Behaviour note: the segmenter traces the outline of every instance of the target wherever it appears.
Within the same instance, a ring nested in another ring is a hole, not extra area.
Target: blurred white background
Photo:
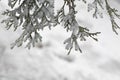
[[[59,25],[54,28],[53,27],[51,31],[47,29],[42,32],[41,33],[43,37],[43,43],[38,43],[36,47],[35,48],[31,48],[30,50],[26,49],[24,45],[22,47],[18,48],[15,47],[12,51],[10,48],[10,44],[14,42],[19,36],[21,32],[21,30],[17,30],[16,32],[13,32],[13,29],[7,30],[5,29],[5,25],[0,23],[0,80],[120,80],[120,34],[116,35],[112,30],[111,25],[109,19],[109,17],[105,14],[103,19],[99,18],[98,19],[94,19],[92,18],[92,14],[87,12],[87,10],[85,4],[80,2],[77,2],[78,5],[76,10],[78,10],[77,18],[79,22],[80,23],[85,26],[89,27],[91,31],[99,31],[102,33],[101,34],[97,36],[99,40],[98,42],[93,41],[95,40],[89,39],[85,42],[80,42],[80,46],[83,51],[83,53],[76,52],[73,50],[70,55],[67,55],[67,51],[65,50],[65,46],[63,43],[66,38],[69,37],[70,34],[65,31],[62,26]],[[6,17],[2,16],[1,13],[7,8],[8,8],[7,4],[7,0],[1,0],[0,4],[0,21]],[[111,5],[119,10],[120,10],[120,5],[119,7],[120,1],[118,0],[111,0]],[[56,10],[60,8],[60,3],[62,4],[61,0],[56,0],[55,4],[56,8]],[[120,30],[117,31],[120,33]]]

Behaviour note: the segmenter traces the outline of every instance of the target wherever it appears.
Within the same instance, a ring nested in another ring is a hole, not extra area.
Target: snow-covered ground
[[[108,17],[105,15],[103,19],[93,19],[91,14],[86,12],[87,11],[85,6],[79,2],[77,3],[82,5],[78,8],[80,14],[77,15],[79,22],[83,24],[81,25],[89,26],[89,28],[93,31],[101,31],[101,34],[97,36],[99,40],[100,41],[96,42],[91,39],[89,39],[85,42],[81,43],[81,48],[84,52],[82,54],[78,52],[72,51],[70,55],[67,55],[67,52],[64,47],[63,42],[69,35],[61,26],[57,26],[51,30],[51,31],[46,28],[46,30],[42,32],[43,38],[43,43],[38,43],[36,47],[29,50],[25,49],[24,46],[23,46],[19,48],[14,48],[12,51],[10,48],[10,44],[15,41],[16,38],[20,35],[21,31],[22,30],[18,30],[15,32],[11,29],[7,31],[4,27],[5,26],[4,24],[0,24],[0,80],[120,80],[120,48],[120,35],[114,35],[116,34],[112,31],[110,22]],[[7,9],[7,5],[6,1],[8,0],[2,0],[2,2],[0,2],[0,13],[5,10],[6,7]],[[119,0],[116,2],[115,1],[112,5],[119,8],[120,7],[118,2],[119,2]],[[0,15],[0,21],[5,17],[1,15]],[[56,5],[59,9],[59,1],[58,5],[56,2]]]

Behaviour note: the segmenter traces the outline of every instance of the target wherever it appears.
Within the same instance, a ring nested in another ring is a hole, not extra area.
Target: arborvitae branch
[[[73,48],[74,45],[75,47],[76,52],[78,49],[81,53],[82,51],[80,48],[77,40],[80,39],[80,41],[86,40],[85,37],[85,36],[88,37],[90,36],[91,37],[95,40],[98,40],[92,36],[95,34],[98,34],[98,32],[94,33],[89,33],[89,29],[85,28],[80,26],[76,19],[76,15],[77,11],[75,11],[76,5],[74,4],[75,2],[75,0],[64,0],[64,3],[62,7],[58,12],[56,18],[59,24],[61,21],[62,23],[63,24],[65,29],[68,31],[72,31],[71,37],[64,41],[66,42],[64,42],[66,45],[66,49],[69,50],[68,55],[70,53],[72,48]],[[64,11],[66,10],[64,10],[66,5],[67,6],[69,7],[69,11],[66,15]]]
[[[113,31],[117,34],[118,34],[116,30],[118,27],[120,30],[120,25],[119,27],[115,20],[115,18],[116,16],[119,20],[120,18],[120,16],[117,12],[119,11],[114,8],[111,8],[110,5],[109,5],[107,0],[105,0],[106,5],[106,9],[110,18],[112,26]]]
[[[18,27],[22,27],[23,31],[23,32],[17,40],[12,44],[12,48],[15,46],[21,46],[24,42],[28,42],[29,43],[25,46],[29,48],[31,47],[31,44],[34,48],[36,42],[41,41],[42,41],[42,37],[39,33],[38,31],[42,30],[46,27],[51,28],[51,26],[55,26],[62,23],[67,32],[72,32],[70,37],[69,38],[65,40],[66,48],[68,50],[68,54],[70,54],[71,51],[74,47],[77,52],[78,49],[81,53],[82,51],[79,46],[79,42],[77,41],[86,41],[86,37],[89,37],[97,41],[97,38],[95,38],[100,32],[91,33],[88,28],[83,27],[77,22],[76,17],[77,11],[74,9],[76,8],[75,1],[77,0],[63,0],[64,2],[63,6],[59,9],[56,15],[54,15],[54,0],[7,0],[9,1],[8,5],[13,9],[10,10],[6,10],[3,14],[3,15],[7,15],[9,17],[5,20],[2,21],[5,22],[7,27],[5,28],[9,29],[10,27],[14,27],[14,30],[17,30]],[[111,8],[107,0],[93,0],[93,2],[88,4],[88,11],[94,10],[93,17],[97,18],[98,16],[103,17],[103,13],[99,10],[101,9],[102,11],[104,8],[104,1],[105,3],[105,7],[110,18],[113,30],[116,34],[118,34],[116,31],[117,28],[120,28],[116,22],[115,21],[115,17],[119,18],[120,20],[120,16],[118,13],[117,15],[117,10],[113,8]],[[65,6],[67,6],[69,8],[68,13],[65,12]],[[86,0],[81,0],[85,3],[87,3]],[[18,4],[16,7],[14,6],[17,4]]]
[[[39,0],[23,0],[23,2],[19,5],[18,6],[18,7],[12,10],[8,10],[3,13],[4,15],[8,15],[10,17],[3,21],[4,22],[5,22],[8,28],[6,29],[9,29],[12,25],[15,29],[16,30],[19,26],[23,27],[23,32],[19,38],[15,41],[16,42],[12,44],[12,49],[16,44],[18,47],[22,45],[23,43],[28,41],[28,43],[26,47],[30,48],[31,44],[34,46],[36,42],[41,41],[42,37],[41,36],[38,32],[39,30],[43,30],[44,28],[45,27],[49,27],[49,29],[54,21],[53,18],[54,20],[54,12],[53,7],[54,9],[54,4],[53,0],[41,0],[43,1]],[[9,6],[12,8],[14,8],[15,4],[19,1],[20,3],[20,0],[15,0],[11,1],[11,0],[9,2]]]
[[[104,9],[103,6],[103,1],[101,0],[94,0],[93,2],[88,4],[88,12],[94,9],[93,17],[97,18],[98,16],[98,15],[102,18],[103,17],[103,13],[99,10],[99,8]]]

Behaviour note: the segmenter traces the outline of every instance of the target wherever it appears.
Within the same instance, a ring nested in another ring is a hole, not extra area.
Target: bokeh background
[[[50,30],[47,28],[43,31],[41,33],[43,37],[43,42],[41,43],[36,44],[36,47],[30,49],[30,50],[26,49],[24,44],[23,46],[18,48],[16,46],[15,48],[11,50],[10,48],[10,44],[14,42],[20,35],[22,31],[23,30],[19,29],[15,32],[14,33],[12,27],[10,30],[6,30],[4,24],[0,23],[0,80],[120,80],[120,34],[116,35],[112,30],[109,18],[105,12],[104,17],[104,18],[93,19],[92,17],[92,13],[88,13],[87,10],[87,6],[83,3],[79,2],[75,2],[80,6],[77,6],[76,10],[78,10],[77,19],[81,25],[88,27],[91,31],[99,31],[102,33],[101,34],[97,36],[99,40],[100,41],[96,42],[94,40],[87,38],[89,39],[85,42],[80,42],[80,46],[83,51],[83,53],[77,52],[73,50],[72,51],[70,55],[67,55],[67,51],[65,50],[65,46],[63,43],[66,38],[70,36],[70,33],[68,33],[64,30],[63,26],[58,25]],[[0,21],[7,17],[2,15],[1,14],[4,10],[9,8],[7,5],[7,0],[1,0],[0,5]],[[116,7],[120,12],[120,0],[109,0],[111,5],[111,6]],[[56,10],[60,8],[62,3],[62,0],[55,0],[55,8]],[[120,30],[117,31],[120,33]],[[119,25],[119,20],[118,23]]]

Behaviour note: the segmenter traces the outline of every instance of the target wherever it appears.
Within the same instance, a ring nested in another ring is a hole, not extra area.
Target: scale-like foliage
[[[75,47],[75,50],[79,50],[81,53],[82,51],[79,46],[79,41],[86,41],[86,37],[90,37],[95,40],[97,41],[97,38],[94,37],[100,33],[100,32],[91,33],[88,28],[82,26],[78,23],[76,19],[76,15],[77,11],[74,9],[76,8],[75,1],[78,1],[76,0],[63,0],[64,2],[63,6],[59,9],[56,15],[54,15],[54,0],[8,0],[8,4],[11,8],[11,10],[6,10],[3,14],[3,15],[7,15],[9,17],[5,20],[3,20],[4,24],[5,22],[8,30],[10,27],[14,27],[15,31],[18,27],[22,27],[23,31],[23,32],[19,38],[12,44],[12,48],[17,45],[18,47],[22,45],[24,42],[28,42],[27,46],[25,46],[29,48],[32,46],[30,45],[35,46],[35,43],[39,41],[42,41],[42,37],[38,31],[42,30],[46,27],[48,27],[50,28],[59,24],[62,24],[68,33],[68,31],[70,31],[72,32],[70,37],[63,42],[66,44],[66,49],[69,50],[68,54],[70,53],[72,48]],[[88,4],[88,12],[92,10],[94,10],[93,17],[97,18],[98,16],[103,17],[103,12],[102,14],[101,10],[106,10],[110,18],[112,25],[113,31],[117,34],[116,28],[120,28],[116,22],[115,19],[115,17],[120,18],[120,15],[117,14],[117,10],[111,7],[108,2],[107,0],[93,0],[93,2],[92,3],[87,3],[87,0],[79,0],[87,5]],[[67,13],[65,11],[65,7],[66,5],[69,9]]]
[[[42,37],[41,36],[38,32],[39,30],[43,30],[45,27],[49,27],[49,29],[54,21],[53,18],[54,20],[54,9],[53,11],[54,5],[54,1],[52,0],[22,0],[24,1],[18,0],[9,0],[9,1],[8,5],[12,8],[14,8],[13,10],[8,10],[3,13],[4,15],[8,15],[9,16],[6,20],[2,21],[5,22],[7,26],[7,30],[8,29],[12,26],[13,26],[15,30],[19,27],[21,26],[23,28],[23,32],[19,38],[15,41],[16,42],[12,44],[12,49],[16,44],[18,47],[22,45],[24,41],[25,42],[28,41],[28,43],[26,47],[30,48],[31,47],[31,43],[34,47],[36,42],[41,41]],[[19,4],[17,8],[15,8],[14,7],[17,2],[19,2]]]

